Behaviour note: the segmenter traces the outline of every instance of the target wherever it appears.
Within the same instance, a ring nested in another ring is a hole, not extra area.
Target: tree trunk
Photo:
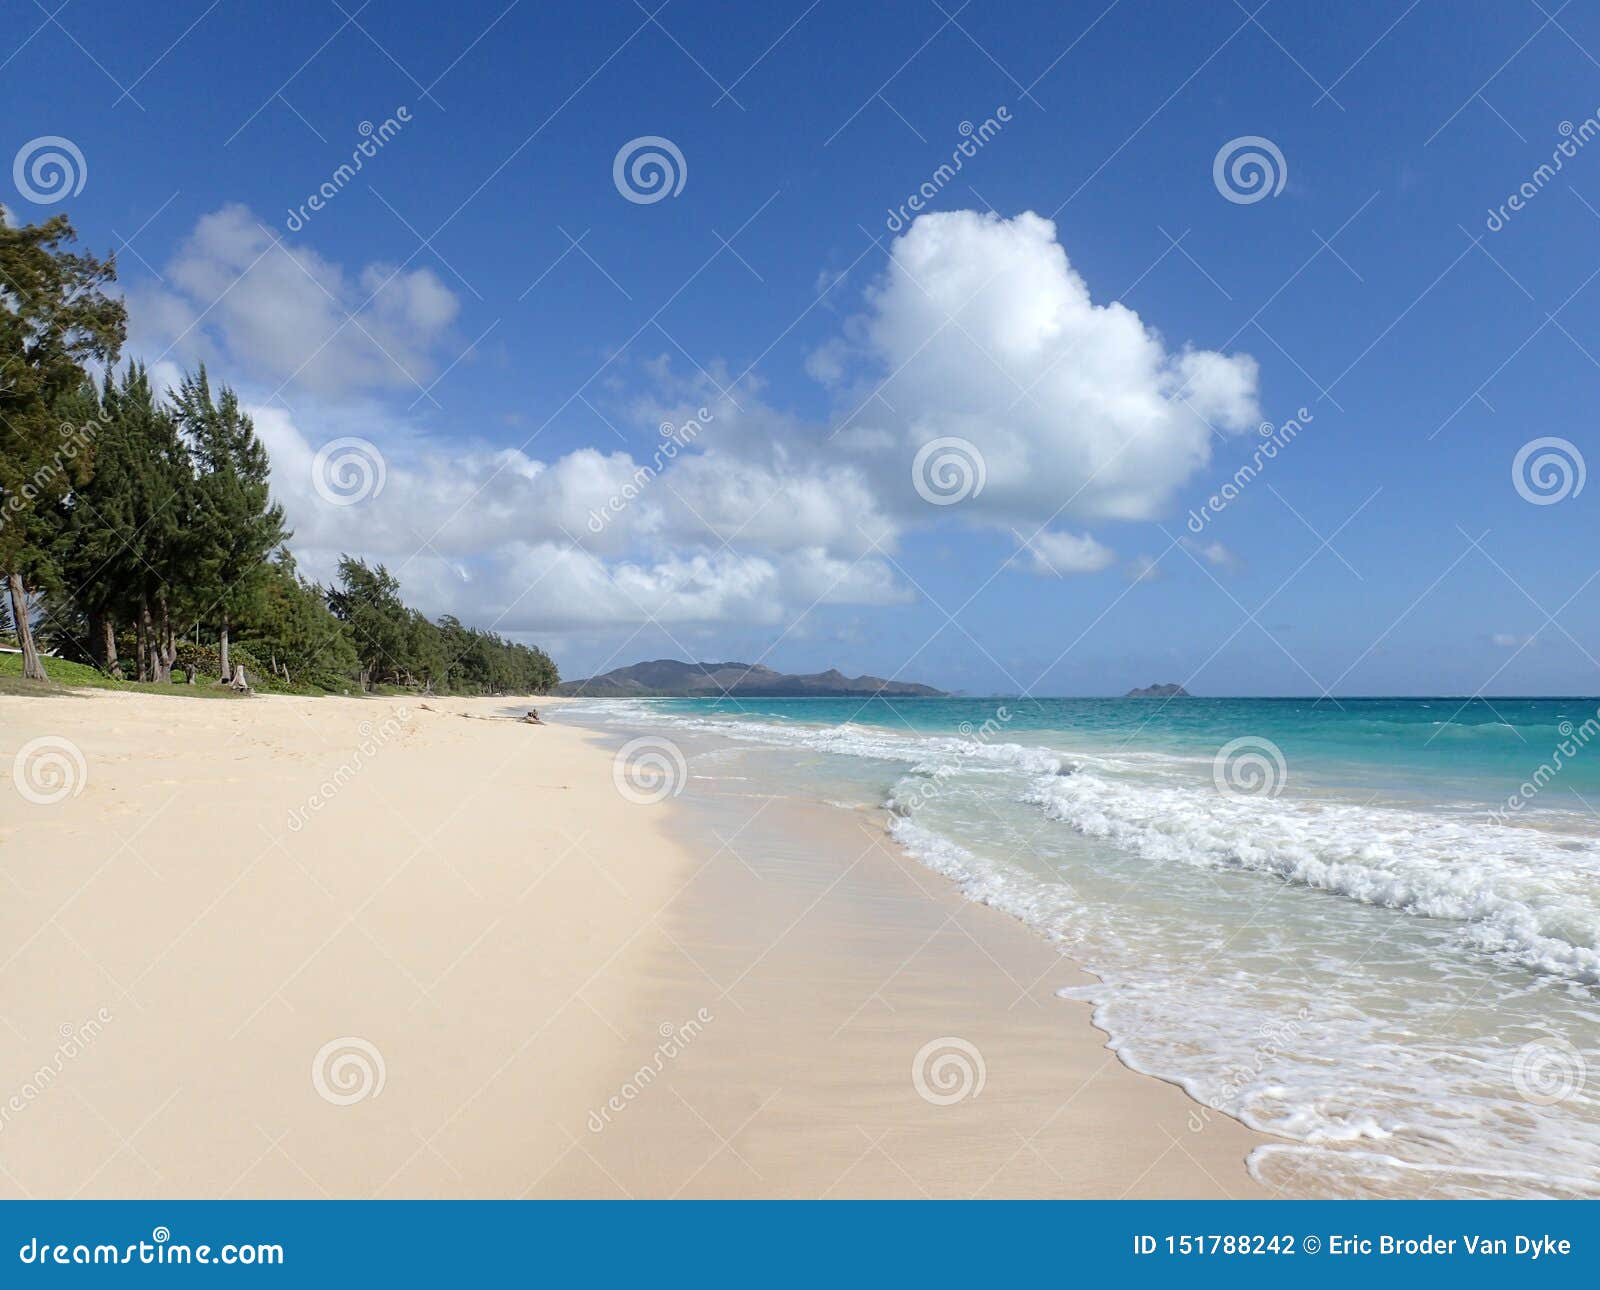
[[[16,572],[8,572],[7,581],[14,625],[23,660],[23,678],[44,681],[48,679],[40,658],[32,633],[26,589],[21,575]]]
[[[172,666],[176,656],[176,648],[171,621],[167,596],[164,589],[158,593],[158,603],[160,611],[159,630],[157,635],[156,658],[158,673],[157,679],[161,683],[170,685],[172,677]]]
[[[148,662],[146,625],[148,618],[147,610],[142,609],[135,619],[135,679],[142,684],[149,680],[147,670]]]
[[[114,673],[118,664],[118,658],[115,635],[115,623],[110,615],[100,616],[97,624],[99,640],[95,642],[100,657],[99,661],[102,668],[107,674]]]
[[[226,684],[231,680],[231,673],[229,657],[229,625],[225,615],[221,623],[219,640],[220,682]]]
[[[140,644],[140,665],[141,679],[154,683],[161,683],[161,642],[147,602],[141,599],[139,628]]]

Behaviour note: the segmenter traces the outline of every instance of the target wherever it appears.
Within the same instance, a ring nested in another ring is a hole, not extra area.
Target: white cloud
[[[1070,574],[1100,572],[1115,562],[1116,554],[1088,534],[1076,535],[1065,532],[1042,531],[1024,542],[1032,558],[1031,571],[1044,575],[1059,576]]]
[[[304,246],[287,242],[243,206],[231,204],[203,217],[166,267],[166,285],[132,293],[130,301],[135,343],[148,359],[170,357],[186,367],[196,359],[218,360],[258,381],[289,385],[321,395],[344,395],[357,390],[383,389],[418,392],[440,365],[438,352],[458,313],[458,301],[430,269],[368,264],[352,274]]]
[[[854,378],[846,376],[846,351],[837,339],[814,354],[810,370],[841,393],[847,432],[839,437],[872,462],[882,495],[907,512],[919,512],[908,469],[919,447],[935,437],[956,436],[976,446],[987,470],[984,490],[959,506],[960,519],[1003,523],[1045,523],[1059,514],[1088,519],[1135,520],[1154,518],[1169,504],[1176,489],[1210,460],[1212,433],[1234,433],[1259,420],[1254,359],[1188,348],[1173,349],[1133,311],[1120,303],[1096,304],[1058,241],[1054,223],[1029,212],[1010,220],[959,210],[920,216],[892,246],[893,262],[867,296],[867,312],[848,332]]]
[[[967,524],[1029,532],[1051,523],[1150,519],[1210,456],[1212,432],[1231,433],[1258,420],[1253,359],[1169,346],[1130,308],[1093,302],[1046,220],[1028,213],[1009,221],[968,212],[922,216],[894,244],[894,260],[866,297],[866,309],[811,355],[809,371],[839,394],[839,411],[827,421],[796,417],[770,404],[757,377],[734,379],[718,364],[680,380],[663,359],[646,365],[647,387],[607,412],[622,438],[601,426],[592,445],[547,460],[464,436],[426,434],[393,410],[448,359],[459,302],[430,270],[333,264],[305,246],[282,244],[241,205],[205,215],[168,266],[166,287],[135,294],[133,353],[153,361],[163,383],[196,358],[219,360],[218,374],[250,398],[306,571],[327,579],[342,551],[388,562],[418,607],[509,631],[541,633],[622,631],[653,619],[685,632],[707,624],[787,625],[814,604],[884,605],[912,598],[885,558],[908,526]],[[970,440],[984,457],[985,488],[956,507],[929,506],[914,491],[910,466],[923,443],[946,435]],[[331,506],[311,479],[318,447],[346,435],[373,441],[385,459],[384,491],[358,506]],[[1026,545],[1035,573],[1093,573],[1116,565],[1117,554],[1089,532],[1047,527]],[[662,461],[657,424],[681,425],[704,412],[694,440]],[[1139,581],[1156,576],[1155,561],[1140,555],[1126,569]],[[292,385],[292,413],[269,393]],[[1214,544],[1199,556],[1220,565],[1226,549]],[[840,298],[844,291],[825,276],[818,289]]]
[[[878,605],[905,602],[910,594],[843,516],[872,502],[852,477],[762,474],[732,458],[720,468],[703,457],[679,458],[652,479],[628,453],[582,448],[547,462],[513,449],[494,449],[399,435],[348,410],[313,440],[282,407],[249,407],[273,463],[273,489],[295,534],[292,545],[308,576],[329,580],[343,552],[387,562],[408,598],[432,615],[447,612],[502,631],[545,633],[636,626],[651,620],[667,625],[702,623],[785,624],[814,605]],[[383,488],[353,505],[333,505],[316,484],[317,453],[324,442],[348,436],[367,437],[383,457]],[[638,494],[619,508],[607,506],[631,484]],[[590,517],[605,517],[597,533]]]
[[[1159,560],[1146,554],[1142,554],[1129,561],[1125,568],[1125,572],[1130,581],[1137,583],[1157,580],[1163,576]]]
[[[1207,563],[1220,568],[1229,569],[1236,568],[1240,562],[1237,556],[1219,540],[1206,544],[1190,538],[1186,538],[1181,540],[1183,546]]]

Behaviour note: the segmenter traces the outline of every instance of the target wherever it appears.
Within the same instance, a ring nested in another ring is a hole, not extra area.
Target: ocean
[[[1020,919],[1100,979],[1082,990],[1117,1055],[1131,1067],[1179,1083],[1196,1099],[1195,1126],[1219,1111],[1282,1139],[1253,1153],[1249,1166],[1258,1180],[1291,1196],[1600,1196],[1600,699],[994,699],[590,701],[560,708],[557,718],[683,743],[688,780],[748,780],[747,787],[873,813],[912,856],[978,899]]]

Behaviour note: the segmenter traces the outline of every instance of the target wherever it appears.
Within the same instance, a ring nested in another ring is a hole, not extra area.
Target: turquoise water
[[[1183,1084],[1200,1102],[1286,1140],[1251,1157],[1258,1179],[1291,1195],[1586,1195],[1600,1193],[1600,825],[1600,700],[1423,698],[1312,700],[672,700],[596,703],[562,709],[562,716],[681,742],[691,778],[747,780],[757,787],[875,812],[907,851],[978,899],[1015,915],[1096,973],[1103,983],[1084,992],[1124,1062]],[[1204,1133],[1210,1112],[1197,1110],[1191,1131]]]
[[[1108,750],[1146,745],[1209,757],[1223,744],[1242,733],[1273,740],[1290,765],[1321,781],[1359,784],[1381,773],[1383,788],[1414,784],[1420,792],[1499,805],[1566,738],[1600,713],[1600,700],[1589,698],[1412,698],[1127,700],[1123,699],[962,699],[899,700],[821,699],[725,700],[654,700],[650,706],[668,714],[829,727],[851,723],[919,734],[955,734],[994,723],[999,708],[1008,714],[998,722],[1008,741],[1049,744],[1051,735],[1070,735],[1077,743]],[[1587,758],[1574,753],[1548,803],[1587,811],[1584,801],[1600,798],[1600,755]]]

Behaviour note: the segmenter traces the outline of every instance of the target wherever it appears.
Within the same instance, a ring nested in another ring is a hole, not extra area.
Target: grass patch
[[[61,695],[75,689],[88,688],[212,699],[232,699],[245,697],[234,691],[215,685],[216,677],[197,676],[196,683],[192,686],[180,680],[170,684],[136,683],[110,678],[94,667],[57,658],[42,659],[50,680],[43,682],[22,678],[22,658],[20,654],[0,653],[0,694],[31,696]]]
[[[65,688],[93,688],[112,689],[127,688],[124,684],[108,677],[93,667],[54,658],[45,658],[43,662],[49,678],[48,683],[22,679],[22,657],[20,653],[0,653],[0,692],[41,694],[59,693]]]

